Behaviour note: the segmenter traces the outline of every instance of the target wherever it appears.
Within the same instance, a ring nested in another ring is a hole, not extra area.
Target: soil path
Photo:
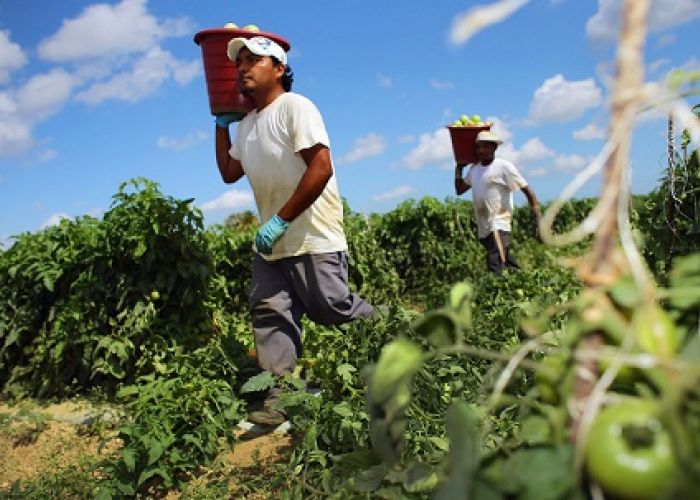
[[[119,444],[115,439],[100,451],[101,437],[84,433],[85,424],[91,422],[99,412],[88,404],[68,402],[54,405],[34,405],[30,404],[10,406],[0,404],[0,455],[0,492],[9,489],[15,481],[30,481],[40,474],[52,473],[85,460],[103,458],[118,451]],[[246,469],[252,472],[281,460],[294,443],[284,426],[269,433],[260,428],[242,422],[238,438],[232,449],[223,452],[216,462],[224,464],[227,469]],[[167,499],[178,498],[177,492],[172,492]],[[115,411],[107,410],[106,416],[115,415]]]

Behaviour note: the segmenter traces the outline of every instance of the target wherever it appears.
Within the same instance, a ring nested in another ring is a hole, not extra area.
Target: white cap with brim
[[[286,53],[282,47],[271,39],[261,36],[249,38],[236,37],[229,41],[227,48],[227,55],[230,60],[235,61],[239,50],[244,46],[254,54],[261,56],[270,56],[275,58],[283,64],[287,65],[287,57]]]
[[[498,144],[502,144],[503,142],[495,133],[488,130],[484,130],[479,132],[476,138],[476,142],[490,142]]]

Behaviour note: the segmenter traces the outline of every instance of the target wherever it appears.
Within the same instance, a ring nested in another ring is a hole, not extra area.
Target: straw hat
[[[484,130],[479,132],[476,138],[476,142],[492,142],[498,144],[502,144],[503,142],[495,133],[489,130]]]

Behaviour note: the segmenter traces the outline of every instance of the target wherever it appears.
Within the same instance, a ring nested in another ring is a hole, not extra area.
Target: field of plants
[[[283,462],[238,485],[240,495],[262,491],[276,497],[458,498],[467,491],[475,498],[587,498],[598,488],[631,498],[658,496],[659,490],[682,496],[697,490],[700,464],[700,420],[698,315],[700,270],[699,237],[700,172],[696,150],[674,170],[675,196],[670,196],[668,173],[653,194],[633,198],[631,219],[649,267],[657,273],[653,308],[628,274],[591,292],[570,266],[591,248],[591,238],[560,249],[536,240],[535,224],[527,207],[515,210],[514,250],[524,269],[497,276],[487,273],[467,200],[408,200],[389,213],[364,216],[346,208],[346,229],[350,247],[352,287],[374,303],[390,306],[386,318],[327,328],[306,322],[303,370],[282,381],[288,389],[282,401],[291,418],[296,444]],[[30,398],[59,401],[80,396],[114,403],[124,410],[123,418],[96,426],[93,432],[106,440],[119,439],[118,453],[85,465],[69,476],[16,483],[0,496],[43,497],[49,484],[59,497],[121,497],[177,490],[182,497],[226,498],[232,478],[216,468],[216,456],[234,442],[237,424],[274,379],[260,371],[247,353],[253,346],[247,304],[252,238],[258,222],[249,214],[234,214],[225,225],[203,228],[202,216],[190,201],[165,196],[153,182],[136,178],[120,186],[103,218],[81,217],[19,238],[0,255],[0,380],[4,398],[14,403]],[[572,405],[581,339],[591,330],[605,332],[601,370],[618,363],[605,397],[612,402],[591,427],[590,451],[572,441]],[[571,229],[586,217],[597,200],[568,201],[553,222],[557,234]],[[624,469],[614,458],[627,452],[650,464],[641,484],[638,471]],[[206,484],[192,491],[189,482],[202,466],[211,467]],[[611,426],[628,422],[631,436],[598,436]],[[637,416],[647,416],[659,425],[651,428]],[[318,396],[307,392],[308,385],[323,390]],[[605,482],[611,473],[616,476],[614,489]],[[624,448],[626,438],[637,444]]]
[[[111,453],[2,487],[0,498],[218,498],[657,499],[700,498],[700,167],[697,148],[686,129],[679,148],[669,150],[669,164],[652,194],[631,197],[626,193],[630,120],[640,107],[639,43],[645,2],[627,1],[607,151],[600,199],[555,199],[545,211],[540,242],[529,208],[514,213],[513,250],[523,269],[498,276],[487,273],[467,200],[426,198],[406,201],[387,214],[362,215],[345,207],[352,287],[374,304],[387,306],[383,317],[330,328],[305,322],[304,352],[297,371],[281,380],[259,370],[250,354],[253,345],[247,302],[253,237],[258,223],[251,214],[233,214],[225,225],[204,228],[201,212],[188,200],[173,199],[148,179],[133,179],[119,186],[109,210],[99,219],[86,216],[22,236],[0,254],[0,391],[6,404],[86,398],[120,410],[83,428],[84,439],[100,439]],[[290,417],[292,444],[279,462],[242,477],[218,459],[236,443],[238,423],[275,382],[286,388],[280,402]],[[40,421],[13,439],[17,447],[36,439],[45,428]],[[16,415],[0,414],[2,433],[15,424]]]

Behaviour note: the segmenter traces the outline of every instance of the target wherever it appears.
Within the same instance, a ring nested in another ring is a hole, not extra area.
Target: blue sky
[[[328,129],[341,193],[356,212],[386,212],[407,198],[453,196],[453,158],[445,125],[462,114],[478,114],[492,121],[506,142],[496,154],[514,161],[541,200],[553,200],[600,149],[607,124],[620,0],[508,0],[516,9],[511,16],[465,40],[459,38],[460,20],[475,7],[496,1],[329,1],[117,0],[101,3],[79,0],[0,0],[0,244],[8,245],[13,234],[36,231],[62,218],[88,214],[99,217],[108,208],[119,184],[138,175],[158,182],[164,193],[180,198],[194,198],[209,224],[222,222],[229,213],[254,208],[248,183],[223,184],[213,161],[213,117],[209,114],[200,49],[192,40],[197,31],[230,23],[253,24],[286,37],[292,44],[289,61],[295,72],[294,90],[311,98],[320,109]],[[700,69],[700,0],[653,0],[646,48],[646,79],[661,82],[673,68]],[[655,187],[665,165],[666,113],[648,111],[639,121],[632,150],[633,192],[646,193]],[[595,177],[577,195],[596,196],[601,188]],[[516,204],[524,203],[524,197],[516,194]]]

